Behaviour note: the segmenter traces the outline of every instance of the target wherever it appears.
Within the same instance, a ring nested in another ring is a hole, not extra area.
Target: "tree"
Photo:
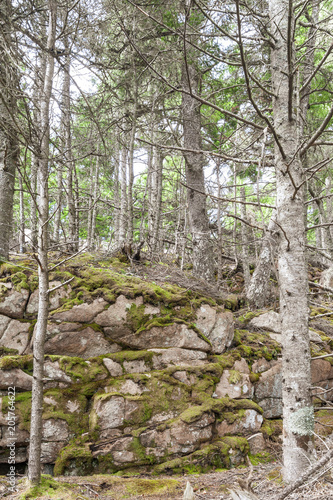
[[[18,160],[19,151],[16,122],[17,118],[17,100],[18,78],[16,62],[17,56],[12,31],[12,6],[10,0],[0,0],[0,57],[1,61],[0,80],[0,261],[8,260],[9,256],[10,239],[12,231],[13,204],[13,200],[15,181],[15,176]]]

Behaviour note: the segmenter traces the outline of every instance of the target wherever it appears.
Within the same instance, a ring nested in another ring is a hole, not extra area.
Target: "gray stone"
[[[251,409],[246,409],[243,417],[235,420],[233,423],[229,423],[225,420],[217,425],[217,432],[220,437],[227,435],[239,434],[244,435],[252,434],[259,431],[263,422],[263,416],[256,411]]]
[[[281,333],[281,324],[280,315],[274,311],[270,311],[252,319],[249,323],[249,327],[256,328],[254,329],[259,329],[276,333]]]
[[[112,352],[112,345],[104,338],[102,333],[91,328],[90,326],[80,331],[70,332],[66,332],[56,335],[47,341],[45,345],[45,354],[52,354],[72,356],[78,356],[86,359],[90,357],[98,356]]]
[[[126,322],[127,312],[130,308],[132,304],[139,306],[143,304],[143,300],[142,296],[138,297],[134,300],[127,299],[124,295],[120,295],[116,300],[115,304],[110,305],[108,309],[105,310],[98,315],[95,320],[96,323],[104,327],[114,328],[116,332],[119,328],[124,328],[124,323]]]
[[[132,361],[125,361],[123,362],[123,366],[127,374],[128,373],[145,373],[150,371],[150,367],[146,364],[144,360],[134,360]]]
[[[10,370],[0,370],[0,390],[6,390],[10,387],[14,387],[20,391],[31,391],[33,378],[18,368],[14,368]]]
[[[41,447],[41,463],[44,464],[51,463],[55,463],[56,460],[61,450],[67,443],[68,442],[42,442]]]
[[[121,365],[113,360],[108,358],[104,358],[103,361],[104,366],[106,367],[109,372],[111,376],[116,377],[123,375],[123,370]]]
[[[217,354],[223,353],[227,347],[231,345],[234,335],[234,324],[232,312],[221,312],[217,313],[215,309],[204,303],[197,312],[197,316],[196,325],[202,332],[212,343],[212,351]]]
[[[0,315],[0,340],[6,330],[8,325],[11,320],[12,319],[4,315]]]
[[[163,369],[169,366],[175,365],[178,366],[195,366],[202,365],[207,363],[207,355],[205,352],[179,348],[159,349],[148,349],[148,351],[154,352],[156,355],[153,356],[153,369]]]
[[[0,342],[0,346],[12,349],[16,349],[18,352],[18,354],[22,354],[28,346],[29,342],[29,334],[30,322],[22,322],[15,320],[11,320],[8,325],[4,333],[1,338]]]
[[[71,288],[67,286],[67,289],[64,287],[59,288],[53,292],[50,293],[49,298],[49,309],[50,311],[58,309],[61,305],[62,299],[69,297],[70,292]],[[28,314],[37,314],[38,310],[39,290],[37,289],[31,294],[26,310]],[[62,283],[59,281],[53,281],[48,284],[50,289],[54,288]]]
[[[95,316],[99,315],[104,310],[108,303],[102,298],[99,298],[94,300],[91,304],[81,304],[72,308],[67,311],[56,313],[52,315],[52,319],[70,322],[89,323],[93,322]]]
[[[266,449],[266,443],[263,435],[259,432],[247,438],[250,448],[250,454],[255,455],[262,452]]]
[[[0,302],[0,314],[8,316],[11,318],[22,318],[24,313],[27,301],[29,296],[29,292],[25,289],[21,289],[21,292],[15,291],[10,291]]]
[[[47,420],[43,420],[43,431],[42,438],[44,441],[51,442],[67,441],[69,437],[69,429],[68,425],[66,421],[61,419],[51,419],[53,418]]]
[[[44,373],[45,377],[51,379],[52,381],[56,381],[66,383],[64,384],[69,384],[73,383],[72,379],[61,369],[58,361],[52,362],[48,360],[44,362]]]

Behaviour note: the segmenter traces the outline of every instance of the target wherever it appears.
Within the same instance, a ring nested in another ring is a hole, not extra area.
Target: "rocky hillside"
[[[279,447],[282,425],[280,341],[281,329],[278,314],[272,310],[252,312],[238,309],[242,302],[236,295],[222,297],[215,293],[208,295],[197,286],[183,288],[174,284],[175,279],[164,272],[162,285],[152,280],[154,265],[149,263],[138,264],[137,270],[118,258],[101,261],[90,255],[84,255],[62,264],[54,260],[50,288],[57,288],[51,295],[46,347],[42,459],[44,471],[60,475],[80,475],[121,471],[148,470],[160,473],[202,472],[212,468],[228,468],[243,463],[248,453],[253,462],[270,460],[274,447]],[[0,266],[0,350],[1,427],[0,460],[5,472],[8,459],[8,386],[15,386],[17,423],[16,436],[16,461],[24,466],[28,458],[32,372],[32,350],[37,312],[37,277],[33,260],[18,261]],[[333,323],[323,313],[325,309],[313,308],[311,315],[321,317],[312,321],[311,344],[313,356],[312,377],[315,387],[314,394],[329,390],[316,399],[317,413],[317,433],[324,436],[330,431],[331,415],[320,406],[333,399],[333,358],[319,358],[333,349]],[[59,284],[71,279],[69,284],[57,289]]]

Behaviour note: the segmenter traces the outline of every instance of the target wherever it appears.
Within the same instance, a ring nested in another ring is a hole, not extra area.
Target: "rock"
[[[103,399],[99,398],[94,402],[93,409],[97,417],[97,424],[102,431],[106,429],[114,429],[118,427],[122,426],[125,416],[125,399],[120,396],[112,396],[107,399]]]
[[[61,287],[50,294],[49,299],[49,309],[50,311],[58,309],[61,305],[62,299],[69,297],[70,292],[72,288]],[[37,314],[38,310],[39,290],[37,289],[31,294],[26,310],[27,314]],[[62,283],[59,281],[52,281],[48,284],[50,289],[54,288]]]
[[[134,303],[137,307],[143,304],[143,299],[141,295],[134,300],[127,299],[124,295],[120,295],[117,299],[115,303],[111,305],[105,310],[98,315],[95,320],[96,323],[104,327],[107,327],[114,331],[115,336],[119,331],[131,331],[128,327],[126,328],[124,324],[127,318],[127,312],[131,307]],[[112,332],[109,333],[112,335]]]
[[[46,360],[44,364],[44,373],[45,377],[51,379],[52,381],[56,381],[61,382],[66,384],[70,384],[73,383],[72,379],[61,369],[58,361],[52,362],[48,360]]]
[[[212,351],[217,354],[223,353],[227,347],[231,345],[234,335],[234,324],[232,312],[223,312],[217,313],[215,309],[204,303],[197,312],[197,316],[196,325],[202,332],[212,343]]]
[[[266,446],[266,443],[263,434],[259,432],[247,438],[250,448],[250,453],[253,455],[260,453],[265,450]]]
[[[18,425],[17,424],[17,419],[16,422],[15,431],[13,435],[13,429],[6,426],[5,426],[1,428],[2,432],[2,437],[0,441],[0,447],[7,447],[9,443],[13,441],[14,438],[15,442],[15,446],[28,446],[29,444],[29,433],[28,431],[19,429]]]
[[[6,390],[10,387],[14,387],[20,391],[31,391],[32,387],[32,382],[33,378],[20,369],[18,368],[14,368],[10,370],[0,370],[0,390]]]
[[[271,367],[271,363],[264,358],[261,358],[253,363],[252,368],[252,372],[255,373],[262,373],[270,369]]]
[[[69,356],[78,356],[84,359],[113,352],[113,347],[103,336],[101,332],[93,330],[90,326],[80,331],[61,333],[48,340],[45,345],[45,353],[48,354],[64,355]]]
[[[103,361],[104,366],[106,367],[109,372],[111,376],[116,377],[123,375],[123,369],[121,365],[113,360],[108,358],[104,358]]]
[[[43,429],[42,440],[49,442],[53,442],[66,441],[69,439],[69,429],[68,425],[66,421],[61,419],[54,419],[52,418],[47,420],[43,420]]]
[[[281,324],[280,315],[274,311],[270,311],[252,319],[249,323],[249,327],[266,331],[270,331],[276,333],[281,333]]]
[[[41,447],[41,463],[46,464],[51,463],[55,463],[56,460],[61,450],[67,443],[68,442],[42,442]]]
[[[147,350],[157,354],[153,357],[153,369],[163,369],[167,367],[172,365],[181,366],[196,366],[204,364],[207,360],[207,353],[200,351],[196,351],[188,349],[175,348],[171,348],[167,349],[149,349]]]
[[[26,463],[28,459],[28,448],[26,447],[16,447],[15,450],[15,463]],[[4,447],[3,448],[0,452],[0,463],[4,463],[8,465],[8,448]]]
[[[4,297],[0,303],[0,313],[11,318],[16,318],[14,319],[22,318],[24,314],[25,309],[29,295],[28,291],[24,289],[21,289],[21,292],[15,291],[15,290],[10,292]]]
[[[331,374],[332,367],[330,363],[324,359],[319,359],[315,360],[311,360],[311,368],[312,384],[316,384],[316,383],[329,379]]]
[[[319,395],[317,396],[319,396],[326,401],[333,401],[333,380],[327,380],[325,381],[317,382],[316,386],[323,388],[321,389],[313,389],[312,392],[313,396]]]
[[[137,458],[134,453],[130,449],[133,443],[133,437],[121,437],[114,439],[113,438],[112,442],[103,444],[102,448],[97,445],[91,456],[95,457],[111,454],[113,461],[116,465],[121,465],[136,462]]]
[[[8,325],[11,320],[12,319],[8,317],[3,315],[0,315],[0,340],[6,330]]]
[[[255,397],[259,400],[269,397],[276,398],[282,398],[282,385],[281,366],[281,362],[279,362],[269,370],[263,373],[260,378],[256,385],[255,390]]]
[[[5,331],[0,340],[0,346],[4,346],[4,347],[17,350],[18,354],[22,354],[28,346],[29,342],[29,330],[30,326],[31,326],[29,322],[22,322],[15,320],[11,320],[8,325]]]
[[[195,375],[191,374],[188,375],[186,371],[177,371],[173,373],[172,376],[181,382],[189,386],[193,385],[197,382],[197,378]]]
[[[94,300],[91,304],[81,304],[72,308],[67,311],[56,313],[52,315],[52,319],[70,322],[88,323],[86,324],[92,323],[95,317],[96,316],[103,311],[108,304],[103,298],[99,298]]]
[[[253,387],[249,377],[250,371],[246,362],[243,358],[240,360],[235,362],[234,366],[232,370],[224,370],[220,381],[217,385],[215,391],[216,397],[223,397],[228,396],[232,399],[247,398],[253,398]]]
[[[138,384],[131,380],[126,380],[125,382],[121,384],[117,391],[118,392],[122,394],[139,395],[141,395],[143,391]],[[105,390],[105,392],[109,392],[111,391]]]
[[[146,349],[147,346],[151,346],[151,348],[161,348],[178,347],[207,352],[211,351],[211,346],[201,338],[199,336],[195,331],[187,327],[187,325],[175,323],[175,324],[165,327],[153,327],[138,334],[131,333],[123,336],[120,339],[112,337],[116,342],[118,340],[131,348],[138,349]]]
[[[127,374],[128,373],[145,373],[150,371],[150,367],[146,365],[145,361],[143,360],[135,360],[131,361],[125,361],[123,362],[123,366]]]
[[[212,425],[215,421],[215,417],[205,412],[197,421],[189,424],[179,420],[172,424],[170,428],[166,428],[165,430],[149,429],[143,432],[140,436],[140,442],[146,449],[146,453],[158,457],[162,457],[166,454],[171,455],[187,454],[199,448],[201,444],[211,439],[213,434]]]
[[[263,422],[263,416],[256,411],[251,409],[246,409],[244,414],[241,418],[237,418],[233,423],[228,423],[227,419],[217,425],[217,432],[220,437],[230,434],[229,435],[237,434],[246,435],[258,432]]]
[[[280,418],[282,416],[283,410],[282,402],[282,398],[266,398],[259,401],[259,405],[260,405],[263,411],[263,416],[268,419]]]

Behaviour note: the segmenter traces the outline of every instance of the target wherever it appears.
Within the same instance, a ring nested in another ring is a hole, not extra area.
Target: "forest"
[[[251,312],[271,308],[279,313],[282,335],[283,481],[291,486],[315,462],[313,458],[315,417],[311,379],[310,306],[321,306],[320,314],[331,318],[333,284],[333,192],[332,187],[333,103],[333,3],[329,0],[57,0],[0,0],[0,265],[1,281],[6,282],[5,267],[18,258],[35,268],[38,275],[38,304],[33,346],[33,374],[29,466],[29,480],[32,485],[41,483],[41,440],[44,364],[51,292],[75,283],[74,275],[62,275],[61,283],[51,287],[53,269],[85,254],[128,261],[131,266],[158,263],[165,268],[165,282],[175,269],[199,282],[202,290],[222,300],[233,290],[235,276],[242,275],[241,305]],[[310,270],[317,267],[330,278],[319,285]],[[333,455],[331,447],[325,456],[326,464]],[[329,358],[329,351],[320,354]]]

